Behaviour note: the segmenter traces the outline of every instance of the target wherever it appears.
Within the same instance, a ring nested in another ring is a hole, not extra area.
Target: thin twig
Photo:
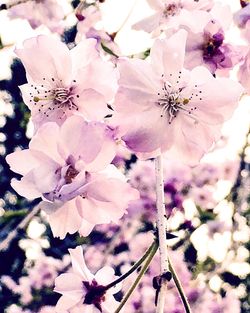
[[[106,286],[106,289],[113,287],[122,281],[135,271],[143,262],[147,259],[155,245],[155,243],[156,245],[155,240],[146,251],[142,257],[130,268],[130,270],[121,276],[116,280]]]
[[[33,217],[38,213],[40,209],[39,206],[35,206],[27,216],[18,224],[14,230],[10,232],[6,238],[0,243],[0,251],[5,251],[9,246],[11,242],[16,236],[19,230],[25,228]]]
[[[184,290],[178,277],[177,274],[174,269],[170,260],[171,259],[168,259],[169,263],[169,267],[172,274],[173,278],[174,281],[178,291],[181,299],[183,303],[184,307],[186,313],[191,313],[191,309],[187,298],[184,292]]]
[[[155,254],[158,249],[158,243],[155,241],[151,246],[151,250],[144,264],[134,282],[122,300],[122,301],[114,313],[119,313],[123,307],[126,303],[129,298],[139,283],[144,274],[147,270]]]
[[[165,207],[164,185],[163,176],[163,164],[162,157],[160,154],[155,160],[156,185],[156,196],[157,218],[157,224],[159,241],[160,259],[160,274],[162,275],[169,271],[168,257],[167,248],[167,240],[166,236],[167,228],[167,221]],[[166,285],[167,281],[162,279],[162,283],[160,287],[156,309],[156,313],[163,313],[164,309],[166,289]]]

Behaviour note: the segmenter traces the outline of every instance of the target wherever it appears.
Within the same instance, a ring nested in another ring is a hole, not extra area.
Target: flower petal
[[[81,278],[82,279],[86,281],[93,281],[91,280],[95,277],[94,276],[89,270],[86,265],[83,254],[83,250],[81,246],[78,246],[74,249],[69,249],[69,251],[71,258],[72,265],[74,273],[80,276]]]
[[[181,29],[173,35],[168,39],[163,40],[159,39],[156,40],[152,48],[150,53],[151,63],[155,71],[160,78],[162,74],[164,74],[164,78],[168,80],[171,84],[175,84],[180,74],[178,73],[182,70],[184,62],[187,33],[185,30]]]
[[[34,38],[28,39],[23,43],[23,49],[16,49],[15,52],[21,60],[25,67],[27,73],[33,82],[42,82],[44,77],[45,79],[50,80],[53,78],[59,80],[63,80],[66,84],[71,78],[71,61],[69,51],[66,45],[59,40],[51,36],[41,35]]]
[[[76,208],[75,201],[76,200],[71,200],[59,208],[56,207],[56,211],[53,213],[49,215],[49,223],[51,227],[52,231],[54,237],[58,237],[62,240],[66,235],[67,233],[72,234],[76,232],[77,232],[81,225],[82,219],[78,213]]]

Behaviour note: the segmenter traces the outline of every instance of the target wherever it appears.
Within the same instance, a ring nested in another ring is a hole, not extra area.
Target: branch
[[[168,256],[167,249],[167,240],[166,236],[167,228],[167,218],[166,218],[164,189],[163,172],[162,156],[160,154],[155,160],[156,185],[156,196],[157,218],[157,223],[159,243],[160,257],[160,276],[164,276],[165,273],[169,272]],[[163,280],[160,286],[159,293],[157,299],[156,313],[163,313],[164,311],[165,297],[167,280]]]
[[[0,251],[4,251],[7,250],[11,242],[16,236],[19,230],[24,229],[29,223],[32,218],[38,213],[40,209],[39,206],[35,206],[27,216],[18,224],[14,230],[10,232],[6,238],[0,243]]]

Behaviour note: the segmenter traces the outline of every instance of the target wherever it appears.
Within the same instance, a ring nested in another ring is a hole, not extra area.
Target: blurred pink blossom
[[[153,32],[154,35],[158,35],[161,30],[165,30],[170,28],[177,29],[181,26],[188,26],[191,30],[196,31],[196,28],[200,26],[196,22],[197,18],[199,19],[206,16],[206,10],[210,8],[213,4],[213,0],[203,0],[199,1],[187,0],[173,0],[169,1],[163,0],[147,0],[148,3],[155,12],[154,14],[150,16],[135,24],[133,28],[137,30],[143,30],[150,33]]]
[[[30,24],[32,28],[36,28],[41,25],[45,25],[53,32],[63,33],[63,21],[65,14],[62,6],[61,5],[62,0],[58,1],[59,0],[31,0],[29,1],[20,1],[20,3],[10,8],[8,11],[11,18],[16,18],[16,17],[20,18],[27,19]]]

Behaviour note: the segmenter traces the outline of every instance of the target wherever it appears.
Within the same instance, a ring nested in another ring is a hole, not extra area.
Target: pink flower
[[[150,61],[137,59],[121,59],[118,65],[120,72],[119,88],[115,100],[115,112],[112,123],[117,126],[119,135],[129,148],[135,152],[141,157],[146,158],[154,157],[161,152],[168,151],[171,156],[180,159],[186,163],[193,165],[208,151],[219,136],[219,131],[223,122],[230,118],[242,92],[241,84],[226,78],[214,78],[210,72],[204,67],[197,67],[190,71],[183,69],[185,50],[186,32],[181,30],[167,40],[156,40],[151,50]]]
[[[62,296],[57,303],[55,310],[59,313],[63,313],[66,311],[70,313],[77,312],[92,313],[105,312],[103,313],[114,312],[114,309],[120,304],[114,299],[113,294],[117,293],[121,288],[120,284],[107,290],[104,287],[117,278],[114,274],[114,270],[110,267],[106,266],[102,268],[94,275],[89,271],[84,260],[82,248],[79,246],[74,249],[69,249],[71,258],[73,271],[69,273],[62,274],[55,279],[55,291],[63,295]]]
[[[54,236],[64,237],[67,232],[73,233],[79,230],[82,235],[88,235],[95,224],[115,222],[122,217],[128,205],[129,201],[138,198],[138,192],[127,184],[124,176],[113,166],[109,164],[115,156],[115,144],[111,130],[102,123],[94,122],[87,123],[81,116],[72,116],[65,121],[60,128],[56,123],[51,122],[44,124],[37,132],[30,142],[29,149],[15,152],[7,156],[7,161],[10,165],[12,170],[22,175],[22,180],[12,180],[12,187],[21,195],[29,199],[41,197],[44,201],[39,205],[49,214],[49,220]]]
[[[250,94],[250,48],[249,50],[242,65],[241,65],[239,70],[238,73],[238,77],[239,81],[243,86],[248,94]]]
[[[171,28],[178,29],[180,25],[184,25],[189,27],[190,29],[195,30],[197,26],[196,19],[200,19],[202,15],[206,16],[206,12],[204,11],[211,7],[213,1],[209,0],[202,0],[198,1],[188,0],[173,0],[169,1],[163,0],[147,0],[148,3],[156,13],[150,16],[135,24],[133,28],[137,30],[143,30],[150,33],[153,32],[158,35],[159,31]]]
[[[232,15],[229,6],[224,6],[217,4],[207,15],[207,19],[202,16],[200,20],[197,20],[200,26],[199,30],[197,29],[196,33],[189,31],[187,39],[185,62],[184,64],[186,69],[191,69],[196,66],[204,65],[213,73],[219,74],[215,70],[223,70],[223,74],[225,74],[239,62],[240,62],[243,57],[243,47],[236,46],[226,42],[225,38],[226,32],[232,20]]]
[[[106,103],[112,99],[117,88],[116,75],[112,64],[108,62],[103,61],[96,50],[96,39],[86,39],[70,50],[60,41],[52,37],[40,35],[40,36],[26,40],[23,45],[23,49],[17,49],[16,53],[21,60],[25,67],[27,75],[28,83],[20,87],[24,101],[31,110],[32,118],[38,128],[43,122],[54,121],[60,124],[69,116],[75,113],[82,114],[86,119],[97,120],[102,119],[109,111]]]
[[[63,29],[62,22],[65,14],[62,7],[59,3],[63,1],[51,0],[32,0],[28,1],[18,1],[21,3],[14,6],[8,10],[11,18],[19,17],[28,20],[32,28],[36,28],[40,26],[40,25],[44,25],[48,27],[52,32],[57,32],[62,33]]]

